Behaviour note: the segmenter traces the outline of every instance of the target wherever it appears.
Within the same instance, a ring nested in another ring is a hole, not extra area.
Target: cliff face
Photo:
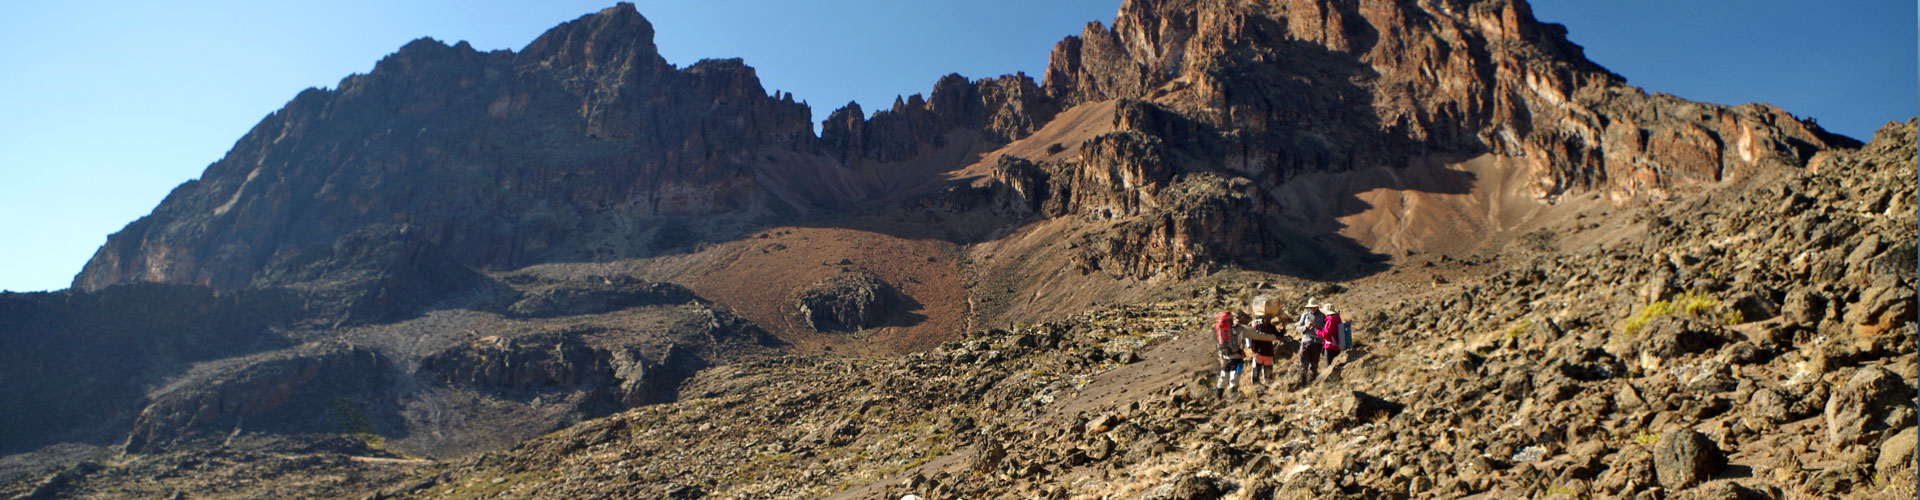
[[[754,179],[740,164],[746,151],[757,145],[800,145],[811,139],[806,106],[765,95],[752,70],[736,61],[705,61],[683,70],[670,66],[654,51],[651,26],[627,4],[556,27],[519,52],[478,52],[464,44],[450,47],[429,39],[416,40],[380,62],[371,73],[344,79],[336,90],[309,90],[261,122],[198,180],[178,187],[153,213],[111,237],[74,282],[84,290],[132,280],[195,283],[226,290],[262,284],[261,275],[325,257],[334,240],[371,223],[403,224],[468,266],[502,266],[544,258],[581,258],[648,241],[648,219],[770,209],[780,203],[755,190]]]
[[[1719,106],[1642,92],[1584,58],[1558,26],[1536,22],[1521,1],[1136,1],[1056,46],[1044,80],[949,76],[875,114],[849,103],[812,134],[807,104],[770,94],[739,59],[670,66],[654,50],[651,25],[625,4],[556,27],[517,53],[418,40],[334,89],[303,92],[150,214],[110,237],[67,292],[0,295],[0,407],[37,409],[0,414],[0,451],[51,450],[56,443],[88,443],[159,458],[73,466],[31,486],[0,465],[0,496],[70,492],[156,496],[234,484],[222,467],[281,464],[249,497],[515,495],[566,497],[616,489],[637,496],[826,496],[832,476],[939,496],[1058,495],[1101,478],[1134,478],[1114,495],[1137,495],[1168,470],[1221,471],[1258,463],[1272,424],[1330,448],[1295,457],[1286,487],[1334,497],[1431,490],[1454,496],[1544,496],[1544,469],[1575,487],[1627,497],[1651,483],[1651,453],[1607,446],[1641,439],[1646,424],[1718,426],[1749,467],[1778,448],[1800,451],[1769,477],[1826,495],[1867,483],[1798,464],[1863,460],[1806,443],[1803,420],[1827,403],[1831,443],[1858,446],[1902,430],[1911,453],[1913,412],[1893,413],[1877,401],[1913,383],[1913,122],[1889,127],[1865,148],[1766,105]],[[1211,341],[1155,342],[1205,330],[1202,318],[1251,295],[1332,299],[1366,337],[1316,384],[1357,384],[1226,404],[1210,394]],[[1242,437],[1196,461],[1162,461],[1188,435]],[[1392,467],[1371,467],[1459,434],[1488,435],[1488,440]],[[440,457],[517,447],[513,452],[425,469],[388,451]],[[1583,418],[1525,432],[1503,423],[1531,411]],[[1546,435],[1596,436],[1591,415],[1607,417],[1606,438],[1542,445]],[[285,460],[303,438],[338,461]],[[1872,371],[1855,385],[1850,365],[1898,368],[1901,382]],[[1315,433],[1374,433],[1358,449]],[[1207,498],[1241,487],[1266,497],[1282,486],[1219,485]],[[1399,241],[1460,240],[1459,253]],[[1479,479],[1427,481],[1469,468]],[[1300,393],[1323,406],[1301,413]]]
[[[201,284],[224,290],[284,284],[310,262],[329,259],[336,240],[375,223],[397,225],[424,247],[440,249],[453,263],[478,268],[512,268],[538,262],[596,260],[650,255],[709,235],[675,221],[740,219],[799,214],[862,201],[833,193],[771,189],[755,169],[790,177],[823,178],[849,175],[820,165],[856,165],[867,159],[898,162],[939,145],[952,130],[975,130],[989,141],[1004,142],[1050,119],[1052,109],[1036,83],[1021,75],[972,82],[955,74],[939,81],[928,101],[917,96],[867,120],[855,105],[834,116],[821,139],[812,135],[808,106],[788,95],[768,96],[752,69],[738,60],[706,60],[682,69],[664,62],[652,42],[653,27],[628,3],[553,28],[519,52],[478,52],[467,46],[418,39],[382,61],[368,74],[345,78],[335,90],[308,90],[262,121],[198,179],[178,187],[154,212],[111,236],[73,283],[87,291],[118,283],[145,281]],[[768,150],[833,161],[780,164]]]
[[[285,284],[311,262],[330,259],[337,240],[371,224],[392,224],[460,266],[500,270],[553,261],[596,261],[657,255],[699,240],[734,236],[748,221],[858,205],[928,183],[964,163],[951,158],[1023,138],[1074,105],[1121,100],[1112,128],[1134,135],[1094,138],[1059,167],[1055,215],[1076,214],[1099,220],[1136,216],[1175,221],[1209,217],[1166,211],[1177,204],[1162,186],[1193,173],[1220,187],[1244,177],[1228,206],[1251,207],[1259,216],[1212,217],[1236,225],[1185,230],[1148,223],[1137,234],[1197,235],[1180,241],[1151,238],[1151,247],[1227,260],[1261,260],[1280,254],[1278,245],[1249,245],[1208,235],[1269,233],[1253,226],[1285,214],[1270,192],[1299,175],[1490,155],[1523,159],[1530,196],[1551,201],[1572,192],[1602,192],[1618,201],[1665,197],[1764,168],[1800,166],[1817,150],[1854,144],[1766,105],[1717,106],[1644,93],[1586,59],[1558,25],[1537,23],[1525,3],[1512,1],[1335,2],[1296,0],[1267,4],[1156,0],[1124,2],[1111,28],[1095,23],[1055,46],[1043,83],[1019,74],[972,81],[955,74],[870,116],[856,103],[834,112],[812,136],[807,105],[767,91],[740,60],[709,60],[678,69],[657,55],[648,22],[626,4],[558,26],[517,53],[418,40],[332,91],[311,89],[263,121],[199,179],[179,187],[156,211],[111,237],[74,281],[82,290],[135,281],[193,283],[228,289]],[[1144,264],[1125,274],[1185,276],[1205,266]]]
[[[1124,3],[1111,28],[1096,22],[1054,47],[1043,90],[1062,107],[1121,99],[1111,123],[1117,134],[1090,139],[1050,177],[1057,186],[1036,191],[1057,195],[1055,215],[1074,214],[1092,222],[1139,214],[1128,242],[1084,256],[1087,261],[1114,260],[1119,274],[1138,278],[1190,276],[1201,267],[1181,256],[1195,254],[1240,261],[1267,259],[1285,252],[1279,243],[1252,245],[1245,236],[1271,234],[1260,226],[1265,219],[1299,218],[1298,211],[1277,200],[1275,193],[1299,175],[1409,166],[1431,159],[1450,163],[1483,156],[1511,158],[1526,169],[1522,196],[1550,204],[1571,193],[1601,193],[1615,202],[1667,199],[1711,183],[1773,169],[1803,167],[1816,151],[1858,144],[1760,103],[1732,107],[1690,102],[1662,94],[1647,94],[1586,59],[1559,25],[1539,23],[1521,1],[1373,1],[1357,3],[1296,0],[1269,3],[1131,0]],[[1202,183],[1224,186],[1244,178],[1238,189],[1214,189],[1221,201],[1236,208],[1219,217],[1176,208],[1174,193],[1191,198],[1191,190],[1164,190],[1171,179]],[[1030,185],[1039,179],[1002,177],[1008,185]]]
[[[1689,184],[1732,177],[1766,166],[1801,166],[1817,149],[1858,145],[1764,104],[1731,107],[1688,102],[1626,86],[1624,79],[1588,61],[1559,25],[1537,22],[1524,1],[1372,1],[1356,5],[1318,0],[1293,0],[1263,4],[1171,0],[1125,2],[1111,29],[1095,23],[1055,47],[1045,79],[1048,95],[1068,104],[1120,98],[1147,98],[1233,135],[1220,157],[1237,172],[1273,183],[1302,170],[1400,164],[1410,155],[1487,153],[1528,158],[1536,164],[1535,195],[1551,198],[1571,190],[1600,190],[1620,198],[1667,195]]]

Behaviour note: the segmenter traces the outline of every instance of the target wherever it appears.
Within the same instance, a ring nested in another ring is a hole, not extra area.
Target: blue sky
[[[106,236],[148,212],[175,186],[198,175],[255,123],[307,87],[330,87],[349,74],[371,70],[373,63],[412,39],[428,36],[450,43],[464,39],[480,49],[519,49],[553,25],[612,5],[612,1],[362,0],[315,2],[217,0],[184,2],[0,2],[0,150],[0,289],[22,291],[64,288]],[[1768,102],[1864,141],[1881,123],[1916,115],[1916,4],[1902,1],[1837,0],[1826,2],[1696,0],[1688,1],[1537,1],[1537,17],[1569,25],[1571,39],[1587,47],[1589,57],[1647,89],[1715,103]],[[641,0],[636,5],[656,25],[658,46],[669,61],[683,65],[708,57],[742,57],[757,69],[767,89],[787,91],[813,104],[816,120],[852,99],[871,110],[888,106],[895,95],[926,92],[938,77],[951,71],[975,78],[1022,71],[1039,78],[1053,43],[1093,20],[1111,21],[1119,0],[977,0],[946,2],[871,0]]]

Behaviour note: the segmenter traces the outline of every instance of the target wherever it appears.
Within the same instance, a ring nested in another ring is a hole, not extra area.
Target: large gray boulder
[[[1656,475],[1661,484],[1671,490],[1682,489],[1705,481],[1718,472],[1725,464],[1724,455],[1708,437],[1690,428],[1665,433],[1654,446],[1654,462]]]
[[[811,329],[822,332],[847,332],[877,326],[888,317],[899,300],[894,288],[869,271],[860,270],[844,272],[828,277],[800,290],[795,297],[796,307],[803,322]]]
[[[1829,444],[1835,448],[1858,444],[1874,444],[1889,429],[1911,424],[1913,413],[1910,408],[1913,393],[1899,376],[1878,366],[1860,369],[1842,386],[1830,394],[1824,414]]]

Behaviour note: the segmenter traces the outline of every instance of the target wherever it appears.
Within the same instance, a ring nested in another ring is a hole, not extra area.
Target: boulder
[[[1792,402],[1785,396],[1770,389],[1762,388],[1755,391],[1745,408],[1749,414],[1769,422],[1777,424],[1792,420]]]
[[[1816,324],[1825,317],[1827,306],[1827,298],[1818,291],[1808,290],[1797,290],[1787,294],[1785,303],[1781,306],[1781,312],[1788,318],[1794,321],[1805,324]]]
[[[1868,474],[1859,466],[1848,464],[1843,464],[1829,468],[1815,471],[1807,478],[1805,487],[1821,495],[1834,496],[1842,495],[1852,491],[1857,487],[1867,484],[1869,480]]]
[[[972,457],[969,467],[974,472],[984,474],[990,474],[998,471],[1001,464],[1007,457],[1008,453],[998,440],[990,436],[984,436]]]
[[[1653,448],[1655,472],[1661,484],[1670,489],[1677,490],[1703,482],[1718,472],[1725,464],[1725,457],[1711,439],[1696,431],[1689,429],[1670,431],[1661,436]]]
[[[1652,319],[1631,341],[1633,350],[1637,352],[1641,367],[1648,370],[1657,369],[1667,360],[1677,358],[1689,354],[1705,352],[1718,346],[1724,341],[1720,326],[1698,319],[1682,315],[1670,315]]]
[[[1211,474],[1202,473],[1200,474],[1182,474],[1169,479],[1142,498],[1154,500],[1203,500],[1220,498],[1230,491],[1230,485],[1220,478]]]
[[[1880,286],[1867,289],[1861,293],[1859,302],[1849,305],[1844,319],[1857,337],[1869,337],[1878,336],[1915,321],[1916,311],[1915,305],[1916,297],[1914,290],[1909,286]]]
[[[1913,484],[1916,442],[1916,427],[1908,427],[1881,444],[1875,463],[1875,471],[1884,481]]]
[[[843,332],[854,331],[879,325],[890,315],[899,298],[894,288],[869,271],[860,270],[840,273],[821,280],[799,291],[794,300],[801,319],[810,329],[822,332]]]
[[[1911,405],[1913,392],[1898,375],[1881,367],[1869,367],[1858,370],[1844,385],[1830,393],[1824,415],[1829,445],[1838,448],[1856,444],[1874,445],[1889,428],[1888,416],[1905,415],[1910,422],[1912,412],[1895,412]]]
[[[1383,414],[1390,415],[1402,409],[1403,405],[1358,391],[1348,390],[1335,395],[1335,414],[1340,418],[1356,422],[1369,420],[1377,415]]]
[[[541,287],[524,294],[522,298],[508,307],[509,314],[519,317],[539,318],[604,313],[638,306],[684,303],[695,298],[689,290],[674,284],[645,282],[628,276],[592,277],[564,281]]]
[[[1770,319],[1780,314],[1780,306],[1764,295],[1757,293],[1749,292],[1737,295],[1726,303],[1729,312],[1739,313],[1740,323],[1760,321]]]

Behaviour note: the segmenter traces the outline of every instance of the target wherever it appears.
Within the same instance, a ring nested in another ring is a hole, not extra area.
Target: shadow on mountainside
[[[0,293],[0,409],[0,453],[24,452],[52,443],[75,442],[103,445],[119,444],[158,382],[186,373],[195,363],[285,348],[294,343],[275,331],[302,315],[300,296],[286,290],[251,290],[217,295],[207,287],[148,283],[117,286],[96,292],[66,291],[29,293]]]

